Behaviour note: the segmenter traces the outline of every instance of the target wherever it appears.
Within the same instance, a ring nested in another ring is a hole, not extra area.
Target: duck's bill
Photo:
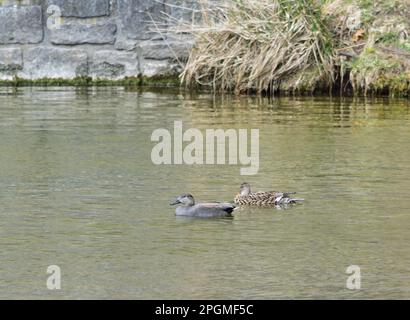
[[[172,202],[171,201],[170,205],[176,205],[182,202],[178,201],[180,200],[176,200]]]

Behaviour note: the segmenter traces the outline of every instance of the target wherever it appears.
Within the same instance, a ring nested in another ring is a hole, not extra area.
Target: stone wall
[[[183,8],[191,8],[196,2],[191,0],[0,0],[0,80],[11,80],[17,77],[32,80],[48,78],[57,78],[70,79],[83,76],[101,79],[119,80],[128,77],[146,76],[148,77],[175,74],[180,71],[180,61],[186,59],[193,41],[186,35],[170,35],[164,30],[176,19],[192,19],[193,11]]]

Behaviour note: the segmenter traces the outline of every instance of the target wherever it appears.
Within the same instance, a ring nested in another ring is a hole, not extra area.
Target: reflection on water
[[[184,94],[177,92],[145,92],[115,88],[77,90],[68,88],[28,89],[1,88],[0,93],[0,298],[119,298],[134,299],[159,298],[410,298],[410,204],[408,198],[410,191],[410,111],[408,101],[383,99],[295,98],[216,97],[206,94]],[[151,161],[151,132],[158,128],[172,129],[174,120],[182,120],[185,129],[230,128],[258,128],[260,132],[260,167],[257,176],[239,176],[239,165],[174,165],[154,166]],[[168,201],[182,192],[190,192],[200,201],[231,201],[244,179],[259,189],[277,189],[295,191],[307,202],[287,210],[239,208],[233,219],[202,220],[176,218]],[[62,291],[46,290],[46,267],[52,264],[60,265],[62,274]],[[362,288],[359,292],[346,289],[346,268],[353,264],[361,266]]]

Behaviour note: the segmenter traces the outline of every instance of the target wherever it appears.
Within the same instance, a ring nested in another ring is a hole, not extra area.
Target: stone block
[[[18,75],[22,78],[36,80],[34,79],[49,78],[61,78],[70,79],[81,76],[88,76],[88,58],[87,54],[84,50],[76,49],[63,49],[57,48],[37,47],[26,50],[23,56],[24,60],[24,70]]]
[[[174,63],[168,60],[161,60],[143,59],[141,62],[141,72],[142,76],[150,77],[159,76],[178,75],[181,70],[181,67],[176,63]]]
[[[90,76],[97,80],[97,78],[104,79],[121,79],[125,77],[137,77],[139,74],[139,66],[137,54],[135,52],[131,52],[111,50],[104,50],[95,52],[90,65]]]
[[[41,42],[43,38],[42,13],[41,6],[0,6],[0,44],[32,44]]]
[[[16,75],[18,71],[23,69],[23,64],[22,53],[21,49],[17,48],[7,48],[3,49],[0,49],[0,80],[10,80]]]
[[[157,32],[155,26],[162,28],[165,21],[164,11],[166,13],[166,6],[164,1],[154,0],[118,0],[118,11],[121,28],[124,37],[128,39],[140,40],[144,40],[153,38]]]
[[[141,56],[148,59],[160,60],[169,59],[180,59],[184,60],[188,58],[190,50],[195,42],[191,39],[173,39],[169,38],[161,41],[145,41],[140,43],[138,47]]]
[[[51,30],[50,37],[52,43],[60,45],[98,44],[113,44],[115,41],[115,39],[117,28],[115,24],[107,22],[103,22],[105,23],[91,24],[69,23],[60,25],[59,27]]]
[[[54,5],[58,6],[60,8],[62,17],[81,17],[79,18],[93,17],[106,16],[110,14],[110,0],[47,0],[47,6]]]

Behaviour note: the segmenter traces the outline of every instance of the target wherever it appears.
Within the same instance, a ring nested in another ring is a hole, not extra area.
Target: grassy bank
[[[172,32],[192,33],[197,43],[191,52],[180,79],[189,87],[200,85],[208,86],[219,92],[232,91],[236,93],[262,92],[280,92],[300,93],[332,90],[343,93],[366,94],[386,94],[397,96],[409,96],[410,88],[410,0],[388,0],[380,1],[360,0],[356,1],[348,0],[323,1],[315,0],[243,0],[227,1],[219,7],[212,7],[212,2],[202,0],[201,18],[197,22],[188,24],[176,24]]]
[[[94,79],[87,77],[71,79],[47,79],[29,80],[18,78],[8,81],[0,81],[0,86],[152,86],[163,87],[184,85],[190,89],[198,87],[211,88],[214,92],[257,93],[272,94],[276,92],[304,94],[330,92],[361,95],[386,94],[393,96],[410,96],[410,0],[223,0],[215,7],[215,1],[199,0],[200,8],[193,12],[196,18],[189,23],[175,20],[175,25],[166,28],[163,32],[192,34],[196,41],[180,76],[138,77],[134,77],[117,80]]]

